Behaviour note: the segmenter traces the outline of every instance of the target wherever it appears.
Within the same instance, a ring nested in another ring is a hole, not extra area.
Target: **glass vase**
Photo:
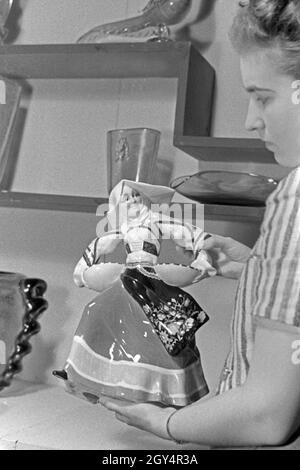
[[[139,16],[132,17],[127,19],[104,24],[95,27],[80,37],[77,42],[82,43],[122,42],[149,41],[165,42],[170,40],[169,35],[169,30],[168,26],[177,24],[184,19],[191,7],[192,0],[149,0],[147,4]]]
[[[139,182],[152,183],[154,176],[154,171],[159,148],[161,133],[159,130],[147,128],[129,128],[125,129],[114,129],[107,132],[107,184],[109,193],[117,183],[123,179],[126,179]]]
[[[0,76],[0,190],[8,190],[9,188],[8,181],[11,175],[10,151],[14,136],[19,111],[22,92],[22,86],[15,80],[8,79],[5,77]]]

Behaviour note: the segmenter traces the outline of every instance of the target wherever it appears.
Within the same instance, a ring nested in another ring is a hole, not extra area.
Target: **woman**
[[[206,235],[201,229],[167,216],[160,210],[151,210],[162,206],[168,207],[175,192],[167,187],[122,180],[111,192],[109,200],[110,209],[108,216],[112,230],[100,234],[87,248],[75,268],[74,279],[77,286],[93,289],[101,294],[87,305],[74,337],[71,350],[64,371],[55,371],[54,375],[65,379],[68,390],[95,403],[102,394],[135,402],[152,401],[177,407],[192,403],[208,393],[208,388],[203,374],[199,352],[195,345],[194,334],[209,318],[192,296],[179,287],[216,273],[208,261],[206,253],[198,249]],[[192,253],[194,258],[189,267],[177,266],[173,264],[161,265],[157,263],[162,238],[169,238]],[[120,242],[124,243],[127,254],[125,265],[103,262],[103,256],[114,251]]]
[[[300,355],[299,346],[300,324],[300,109],[292,98],[295,91],[294,83],[300,72],[300,1],[250,0],[241,4],[231,30],[231,39],[240,56],[240,62],[243,84],[249,95],[249,106],[246,124],[248,130],[257,132],[279,164],[290,168],[290,172],[268,198],[260,235],[252,251],[231,239],[215,236],[204,242],[204,249],[218,254],[216,262],[220,274],[234,273],[240,277],[232,324],[232,346],[223,370],[217,395],[179,410],[169,407],[162,409],[148,404],[130,405],[107,399],[100,400],[107,408],[115,412],[120,420],[166,439],[216,446],[276,446],[284,444],[298,433],[300,426]]]

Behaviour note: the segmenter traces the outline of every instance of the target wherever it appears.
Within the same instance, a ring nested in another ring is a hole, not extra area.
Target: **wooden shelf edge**
[[[0,207],[28,209],[48,210],[57,211],[88,213],[97,213],[97,208],[101,205],[108,205],[108,199],[106,198],[71,196],[47,194],[37,194],[24,192],[4,191],[0,191]],[[205,205],[204,213],[206,218],[228,219],[232,220],[237,219],[240,221],[249,221],[258,222],[262,220],[265,208],[261,207],[236,206],[222,205]]]
[[[265,150],[271,154],[271,152],[267,151],[264,144],[261,140],[254,138],[232,137],[225,137],[203,136],[174,135],[174,143],[179,146],[197,146],[201,147],[214,148],[235,148],[246,147],[250,150],[256,151],[257,150]]]
[[[175,50],[180,51],[189,49],[191,45],[191,41],[174,41],[162,42],[148,41],[133,42],[123,42],[83,43],[54,43],[32,44],[6,44],[0,46],[0,56],[10,54],[14,55],[23,54],[55,54],[59,53],[66,54],[74,53],[83,54],[89,52],[102,51],[106,53],[114,52],[117,53],[127,51],[136,51],[143,52],[152,51],[157,52]]]
[[[203,138],[199,137],[190,141],[188,137],[185,137],[184,140],[174,140],[174,146],[189,155],[198,160],[221,162],[232,162],[247,163],[251,162],[256,163],[264,163],[273,164],[275,161],[273,154],[261,146],[248,146],[247,139],[228,139],[222,146],[222,142],[213,138],[211,142],[207,141],[205,137]]]
[[[115,78],[164,77],[169,78],[173,77],[179,78],[181,71],[181,64],[185,57],[189,56],[192,46],[190,42],[155,43],[114,43],[92,44],[65,44],[21,45],[0,46],[0,74],[9,78],[26,79],[50,79],[93,78],[102,79]]]
[[[71,196],[48,194],[37,194],[24,192],[4,191],[0,191],[0,207],[47,210],[60,211],[75,212],[92,213],[96,214],[98,206],[102,204],[107,204],[108,199],[106,198]]]

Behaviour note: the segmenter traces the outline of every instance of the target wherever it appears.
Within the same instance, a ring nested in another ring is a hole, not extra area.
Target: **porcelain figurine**
[[[149,0],[141,15],[127,19],[97,26],[81,36],[78,40],[79,43],[99,43],[107,41],[113,41],[117,42],[126,38],[132,41],[140,39],[162,41],[170,39],[168,25],[174,25],[182,21],[190,9],[192,0]]]
[[[46,282],[41,279],[27,278],[23,275],[18,273],[0,272],[0,347],[1,351],[0,370],[0,391],[10,385],[15,374],[19,373],[22,369],[22,361],[25,356],[31,352],[30,338],[41,330],[37,318],[47,309],[48,303],[43,297],[47,287]]]
[[[74,337],[70,353],[63,371],[53,371],[56,376],[65,379],[67,390],[94,403],[98,401],[101,394],[136,402],[145,401],[155,401],[165,405],[184,406],[197,400],[209,392],[202,369],[200,355],[195,343],[195,333],[209,318],[193,297],[181,287],[216,274],[208,256],[201,248],[204,238],[210,236],[199,228],[171,217],[160,208],[168,209],[175,191],[171,188],[126,180],[122,180],[110,192],[108,218],[111,230],[101,233],[88,246],[75,268],[74,279],[77,286],[90,288],[100,293],[86,307]],[[157,263],[163,238],[171,239],[179,246],[193,253],[193,262],[188,266]],[[124,246],[127,254],[125,264],[104,262],[104,256],[114,251],[121,242]]]

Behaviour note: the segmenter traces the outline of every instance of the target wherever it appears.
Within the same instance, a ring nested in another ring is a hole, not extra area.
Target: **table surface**
[[[200,450],[208,448],[191,444],[180,445],[157,437],[145,432],[140,431],[117,420],[113,414],[100,405],[94,405],[68,394],[62,386],[55,386],[41,385],[15,380],[11,386],[0,393],[0,450],[103,450]]]

